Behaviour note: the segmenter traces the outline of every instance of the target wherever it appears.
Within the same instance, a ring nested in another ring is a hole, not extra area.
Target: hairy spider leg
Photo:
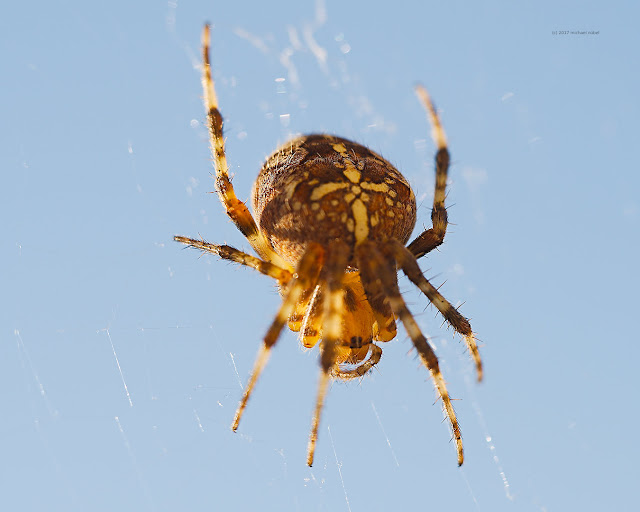
[[[380,285],[393,311],[402,322],[419,355],[422,362],[429,371],[433,380],[438,394],[442,401],[445,414],[449,421],[456,447],[458,465],[462,465],[464,460],[463,447],[460,428],[457,419],[444,379],[440,371],[437,357],[421,331],[400,293],[397,282],[396,264],[395,260],[386,260],[373,242],[367,240],[356,247],[356,256],[359,268],[367,270],[362,272],[363,282],[369,281],[365,286],[365,290],[373,288],[370,281],[379,280]]]
[[[208,24],[204,26],[202,38],[203,66],[202,82],[204,94],[204,102],[207,115],[211,152],[213,159],[216,176],[216,189],[219,197],[228,215],[260,257],[283,268],[290,268],[289,264],[273,251],[269,243],[264,236],[258,229],[256,223],[246,205],[237,198],[229,176],[224,144],[223,127],[223,119],[218,107],[218,103],[214,83],[212,78],[209,54],[210,44],[210,28]]]
[[[322,331],[322,323],[324,316],[324,302],[325,292],[322,286],[317,286],[314,291],[311,297],[304,316],[300,333],[300,341],[305,348],[310,348],[314,347],[320,338]]]
[[[396,240],[389,240],[388,246],[397,262],[407,276],[427,297],[431,303],[435,306],[445,319],[464,339],[475,363],[478,381],[481,381],[483,376],[482,363],[475,337],[468,319],[461,315],[455,307],[441,295],[439,291],[425,278],[419,267],[416,257],[405,247]]]
[[[371,307],[378,327],[379,337],[380,341],[389,341],[396,337],[397,332],[397,328],[394,315],[387,301],[381,287],[377,285],[375,280],[370,277],[365,285],[364,278],[362,281],[369,304]],[[361,267],[360,272],[364,272]]]
[[[207,252],[215,254],[224,259],[252,268],[265,275],[273,278],[277,280],[281,286],[286,285],[292,279],[293,275],[290,271],[282,268],[277,265],[267,261],[264,261],[256,257],[243,252],[230,246],[213,244],[202,240],[198,240],[181,236],[174,236],[174,240],[182,243],[188,246]]]
[[[419,84],[416,88],[416,94],[427,112],[432,129],[432,136],[438,149],[435,157],[436,169],[436,175],[433,207],[431,215],[432,221],[432,227],[423,232],[408,245],[408,249],[418,258],[423,256],[443,243],[448,224],[447,213],[445,205],[446,187],[450,158],[447,146],[446,136],[433,103],[425,87]]]
[[[382,355],[382,349],[372,342],[369,346],[369,358],[361,362],[354,368],[345,370],[336,365],[332,371],[332,376],[344,380],[348,380],[360,378],[367,374],[373,367],[379,363]]]
[[[321,278],[321,285],[324,289],[324,316],[322,328],[321,356],[320,360],[321,366],[321,372],[308,446],[307,457],[307,465],[312,467],[321,414],[333,368],[336,363],[336,346],[341,335],[341,325],[344,300],[344,292],[342,281],[348,262],[350,250],[346,242],[336,241],[329,244],[327,250],[326,261]]]
[[[291,331],[298,332],[302,329],[307,314],[318,286],[305,290],[302,296],[296,305],[294,311],[288,320],[288,326]]]
[[[232,430],[236,431],[244,410],[257,381],[268,360],[272,348],[277,341],[288,318],[294,310],[296,304],[302,296],[305,290],[315,286],[323,261],[324,251],[319,244],[310,244],[301,258],[296,269],[296,274],[289,284],[280,307],[263,340],[242,398],[238,406],[232,425]]]

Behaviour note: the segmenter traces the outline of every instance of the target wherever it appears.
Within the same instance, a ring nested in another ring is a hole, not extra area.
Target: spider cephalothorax
[[[421,273],[417,259],[442,244],[447,229],[447,213],[444,205],[449,157],[445,135],[434,107],[425,89],[419,85],[416,92],[428,112],[438,150],[436,157],[436,180],[432,218],[433,225],[406,246],[416,221],[415,195],[403,175],[383,158],[360,144],[336,136],[316,134],[296,138],[283,145],[268,158],[260,171],[253,190],[254,219],[245,205],[237,199],[229,178],[222,131],[222,117],[219,112],[209,64],[209,29],[206,25],[203,37],[203,83],[218,193],[227,213],[260,257],[255,257],[228,246],[222,246],[176,235],[177,241],[253,268],[279,281],[283,301],[264,339],[232,426],[235,431],[254,386],[285,323],[300,335],[302,344],[309,348],[320,342],[321,375],[310,437],[307,463],[312,465],[321,411],[330,378],[348,379],[363,376],[380,360],[382,349],[375,343],[389,341],[396,336],[396,317],[402,322],[423,363],[430,372],[453,433],[459,464],[463,463],[463,450],[459,426],[436,356],[408,309],[398,289],[397,270],[401,269],[465,340],[476,365],[478,380],[482,379],[482,367],[474,334],[468,322]]]

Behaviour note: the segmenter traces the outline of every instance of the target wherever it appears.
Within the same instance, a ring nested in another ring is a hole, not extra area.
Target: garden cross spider
[[[417,86],[417,94],[428,115],[438,150],[435,159],[436,177],[431,226],[405,247],[416,222],[416,198],[406,179],[389,162],[364,146],[336,136],[317,134],[298,137],[284,144],[267,159],[255,182],[252,195],[255,220],[244,203],[237,198],[230,180],[224,147],[223,124],[211,75],[209,55],[210,30],[207,24],[203,32],[203,89],[218,195],[228,215],[249,242],[259,258],[227,246],[175,235],[176,241],[252,268],[276,280],[283,298],[279,309],[265,336],[231,428],[236,430],[251,393],[285,324],[294,332],[299,332],[302,344],[309,348],[320,342],[320,378],[308,447],[307,464],[312,466],[321,413],[330,378],[351,379],[363,376],[380,361],[382,349],[373,342],[391,341],[396,335],[396,317],[402,322],[424,365],[429,371],[449,422],[456,446],[458,466],[463,463],[463,449],[459,425],[434,351],[418,326],[399,291],[397,280],[398,267],[419,288],[466,343],[476,366],[478,380],[482,380],[482,366],[474,334],[469,323],[421,273],[417,260],[442,244],[448,224],[445,197],[449,157],[444,130],[425,87]]]

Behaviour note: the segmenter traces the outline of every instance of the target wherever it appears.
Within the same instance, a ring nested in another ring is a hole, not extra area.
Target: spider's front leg
[[[429,96],[427,90],[421,85],[416,86],[416,92],[421,102],[426,110],[432,126],[432,136],[438,148],[435,159],[436,165],[436,177],[433,206],[431,217],[433,227],[425,231],[421,234],[408,245],[408,249],[418,258],[423,256],[443,243],[448,224],[447,213],[445,205],[446,187],[450,157],[447,146],[446,136],[441,124],[434,105]]]
[[[252,247],[260,257],[281,267],[288,268],[288,264],[277,254],[273,250],[267,240],[257,227],[256,223],[246,205],[237,198],[229,176],[225,150],[223,131],[223,118],[218,107],[218,102],[212,77],[209,54],[210,44],[210,26],[205,24],[202,37],[203,69],[202,81],[209,133],[211,150],[216,174],[216,189],[219,197],[228,215],[237,227],[247,239]]]

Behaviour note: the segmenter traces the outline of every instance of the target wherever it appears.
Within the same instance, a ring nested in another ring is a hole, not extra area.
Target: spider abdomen
[[[293,139],[282,146],[269,157],[263,166],[254,185],[253,196],[253,207],[258,226],[278,254],[293,265],[298,261],[308,243],[315,242],[324,246],[337,239],[344,241],[353,249],[355,245],[365,240],[386,240],[393,237],[405,245],[415,225],[416,209],[415,197],[407,181],[398,170],[386,160],[366,147],[343,138],[320,134],[314,134]]]

